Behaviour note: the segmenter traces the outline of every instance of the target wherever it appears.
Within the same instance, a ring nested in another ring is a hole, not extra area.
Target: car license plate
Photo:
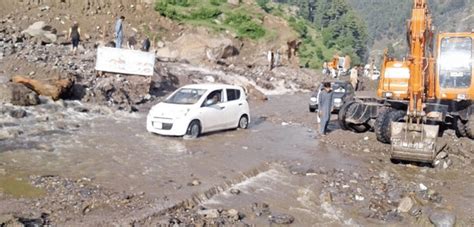
[[[452,77],[463,77],[463,72],[451,72],[450,75]]]
[[[161,129],[162,129],[162,123],[160,122],[153,122],[152,124],[154,128]]]

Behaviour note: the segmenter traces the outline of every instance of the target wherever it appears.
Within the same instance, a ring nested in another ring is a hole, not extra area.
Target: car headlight
[[[316,102],[317,100],[317,98],[315,97],[311,97],[310,100],[312,102]]]

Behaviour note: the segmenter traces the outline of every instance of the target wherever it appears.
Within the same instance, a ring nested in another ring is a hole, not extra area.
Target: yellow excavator
[[[456,33],[439,33],[435,35],[432,29],[432,21],[427,4],[427,0],[414,0],[411,18],[407,25],[407,39],[410,52],[405,60],[399,61],[385,56],[376,97],[360,97],[353,102],[345,103],[339,113],[339,121],[341,128],[359,132],[373,129],[379,141],[386,143],[391,143],[391,159],[400,160],[433,163],[437,154],[442,147],[437,144],[437,139],[440,134],[440,126],[452,127],[458,136],[466,136],[474,140],[474,83],[472,79],[473,71],[473,44],[474,32]]]

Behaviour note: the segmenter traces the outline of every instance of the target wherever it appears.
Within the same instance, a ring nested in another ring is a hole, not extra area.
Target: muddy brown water
[[[83,120],[84,126],[75,131],[65,134],[45,134],[22,142],[25,146],[14,146],[5,142],[0,144],[4,151],[0,153],[0,166],[6,173],[0,177],[0,187],[4,193],[19,197],[41,196],[43,192],[31,189],[23,178],[15,178],[18,173],[22,176],[35,175],[57,175],[74,179],[85,177],[92,178],[95,183],[112,191],[138,193],[144,192],[146,197],[158,201],[149,208],[143,208],[122,218],[145,217],[153,215],[167,208],[184,201],[191,200],[210,208],[234,208],[250,214],[249,206],[256,202],[269,204],[272,212],[286,213],[295,216],[295,225],[318,224],[322,225],[335,224],[343,224],[350,225],[371,223],[353,211],[339,208],[323,202],[321,198],[321,186],[319,180],[310,176],[299,176],[292,174],[284,166],[292,166],[303,170],[312,168],[341,169],[350,172],[367,173],[367,168],[384,169],[399,175],[407,181],[428,180],[427,178],[440,177],[439,181],[448,181],[447,185],[438,189],[447,195],[452,204],[463,211],[460,215],[466,215],[473,212],[473,208],[466,203],[473,201],[472,186],[474,181],[471,174],[466,176],[466,183],[456,180],[463,174],[449,172],[437,175],[428,171],[396,165],[389,166],[385,163],[373,164],[370,159],[355,155],[351,152],[326,145],[315,138],[317,129],[315,114],[308,112],[307,100],[310,94],[297,94],[285,96],[271,96],[269,102],[252,104],[252,123],[248,130],[229,130],[205,135],[195,140],[185,140],[179,137],[165,137],[147,133],[145,127],[146,111],[133,114],[102,116]],[[27,144],[34,144],[38,140],[55,148],[52,152],[37,151],[28,149]],[[266,219],[249,216],[247,221],[251,224],[262,225],[267,223]],[[242,191],[240,196],[230,196],[229,188],[237,188]],[[196,186],[189,186],[194,179],[201,183]],[[448,191],[459,193],[463,197],[458,197]],[[6,211],[0,208],[0,213]],[[221,189],[212,191],[216,187]]]

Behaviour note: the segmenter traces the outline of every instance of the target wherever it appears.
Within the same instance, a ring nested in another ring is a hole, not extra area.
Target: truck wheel
[[[349,126],[347,125],[346,120],[345,122],[347,112],[351,104],[355,103],[353,102],[347,102],[343,104],[339,110],[338,117],[338,121],[339,125],[342,130],[349,130]]]
[[[380,113],[376,120],[374,125],[374,129],[376,136],[377,140],[383,143],[390,143],[391,135],[391,122],[398,121],[404,117],[405,116],[405,112],[400,110],[386,109]]]
[[[461,137],[467,137],[467,128],[466,123],[461,120],[461,118],[457,117],[454,119],[454,123],[453,123],[456,134],[456,136]]]
[[[467,136],[471,139],[474,139],[474,115],[470,115],[468,120],[465,124],[465,128]]]
[[[368,131],[370,128],[370,126],[366,124],[362,124],[358,125],[346,122],[345,120],[347,116],[347,113],[350,113],[355,106],[354,107],[355,102],[347,102],[339,109],[338,118],[339,126],[344,130],[350,130],[358,133],[362,133]]]

